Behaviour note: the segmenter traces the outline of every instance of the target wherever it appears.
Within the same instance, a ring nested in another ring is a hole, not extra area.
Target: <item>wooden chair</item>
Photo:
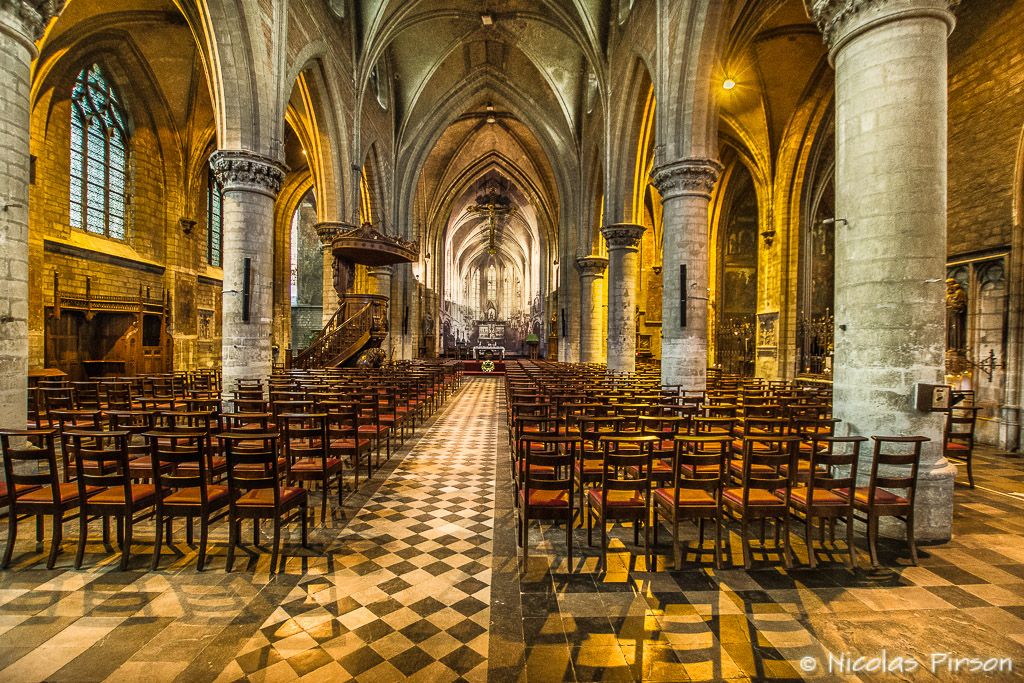
[[[836,494],[836,489],[849,489],[855,486],[858,468],[860,445],[868,439],[861,436],[839,437],[821,436],[813,438],[806,481],[806,486],[793,487],[790,496],[791,509],[804,516],[806,527],[805,539],[808,552],[808,562],[811,569],[817,565],[813,542],[814,521],[820,519],[822,542],[824,542],[824,520],[830,520],[830,538],[834,543],[834,522],[841,518],[846,526],[850,569],[856,566],[854,539],[854,512],[852,498]]]
[[[584,509],[584,499],[585,493],[590,487],[600,484],[603,474],[603,445],[599,442],[602,436],[613,435],[621,432],[622,418],[613,416],[586,416],[580,420],[580,432],[581,445],[578,458],[574,466],[574,471],[579,499],[578,506],[581,513]]]
[[[905,523],[912,564],[917,565],[917,554],[914,530],[914,504],[922,444],[931,440],[923,436],[896,437],[890,436],[871,436],[874,442],[873,455],[868,485],[853,489],[852,498],[854,509],[864,515],[867,525],[869,551],[873,568],[878,566],[877,553],[878,519],[884,516],[894,517]],[[835,492],[846,498],[851,498],[851,489],[839,489]],[[902,494],[895,493],[889,489],[903,490]]]
[[[751,568],[751,557],[748,534],[749,521],[753,519],[762,521],[762,546],[764,542],[764,519],[774,519],[776,545],[787,569],[791,566],[791,550],[789,523],[790,496],[797,469],[798,449],[800,438],[796,436],[759,435],[745,438],[741,472],[738,486],[728,486],[723,489],[721,500],[723,511],[729,510],[737,514],[740,520],[744,563],[746,570]],[[784,546],[779,543],[779,526],[781,522],[785,538]]]
[[[75,515],[67,516],[79,507],[80,500],[78,486],[73,483],[61,483],[55,450],[56,431],[52,429],[36,430],[0,430],[0,453],[3,459],[5,504],[8,508],[8,537],[1,567],[8,568],[13,555],[19,521],[34,515],[37,523],[37,543],[42,543],[43,518],[48,515],[52,517],[52,534],[47,569],[53,569],[61,545],[64,523],[73,520]],[[38,447],[29,444],[12,446],[11,439],[38,441]]]
[[[306,491],[302,488],[282,486],[279,457],[279,435],[275,432],[227,432],[217,435],[228,463],[229,513],[229,540],[226,571],[232,571],[236,546],[240,545],[241,519],[253,519],[254,545],[258,545],[260,519],[271,519],[273,523],[273,542],[270,571],[277,572],[281,526],[294,520],[297,514],[301,522],[301,541],[303,548],[308,546],[308,501]]]
[[[75,561],[75,569],[81,568],[88,537],[88,523],[95,519],[103,519],[104,543],[108,542],[107,532],[109,518],[114,517],[117,523],[118,539],[121,543],[120,570],[127,570],[130,558],[134,524],[147,515],[135,516],[156,504],[156,488],[150,484],[133,484],[130,468],[129,443],[130,434],[126,431],[75,430],[68,433],[73,451],[81,509],[79,517],[80,535]]]
[[[636,434],[600,436],[603,449],[603,461],[601,486],[587,491],[587,521],[588,545],[592,544],[592,528],[595,520],[601,525],[601,567],[607,570],[607,522],[612,521],[632,521],[634,525],[634,544],[639,546],[639,527],[644,526],[644,555],[648,565],[650,549],[651,464],[654,444],[658,442],[658,436]],[[627,473],[631,467],[634,474],[631,478]]]
[[[698,520],[698,557],[703,548],[705,519],[711,519],[715,525],[715,568],[721,567],[722,523],[720,500],[721,490],[726,480],[726,469],[729,455],[730,437],[725,435],[717,436],[678,435],[675,439],[675,451],[672,463],[672,479],[669,486],[655,489],[653,499],[654,542],[657,546],[659,516],[667,522],[672,529],[674,568],[680,571],[682,561],[681,544],[679,538],[679,525],[682,520]]]
[[[207,468],[209,435],[207,430],[185,427],[152,430],[144,435],[149,446],[156,493],[155,528],[156,532],[151,569],[157,570],[162,549],[165,524],[167,529],[167,542],[171,543],[172,519],[186,518],[186,542],[192,544],[193,521],[198,518],[200,522],[200,537],[197,570],[201,571],[205,567],[209,524],[216,519],[214,513],[224,509],[229,503],[228,486],[209,484],[210,476]]]
[[[353,475],[353,488],[358,491],[360,469],[365,461],[367,480],[372,474],[372,457],[373,445],[372,440],[359,433],[359,408],[355,402],[339,401],[323,401],[317,409],[327,414],[328,441],[331,456],[336,457],[343,462],[347,461]]]
[[[290,413],[282,413],[277,416],[278,425],[283,429],[282,435],[287,463],[287,485],[295,484],[301,487],[304,482],[318,482],[321,486],[322,497],[321,506],[321,520],[326,527],[328,498],[332,481],[336,484],[338,491],[338,505],[342,504],[342,484],[341,480],[342,462],[340,458],[330,454],[330,444],[328,436],[328,415],[324,413],[294,414]]]
[[[573,564],[573,552],[572,533],[574,515],[573,465],[576,460],[579,441],[577,437],[551,432],[530,432],[519,438],[518,445],[524,457],[523,475],[518,492],[518,519],[517,538],[523,550],[523,561],[528,561],[528,533],[530,520],[556,520],[564,522],[566,530],[567,560],[571,572]]]
[[[965,462],[970,489],[975,487],[972,466],[976,424],[978,408],[973,406],[952,407],[947,413],[944,434],[944,455],[948,458],[954,458]]]

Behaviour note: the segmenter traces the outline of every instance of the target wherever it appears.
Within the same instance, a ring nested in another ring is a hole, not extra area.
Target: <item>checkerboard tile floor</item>
[[[883,570],[868,570],[865,553],[856,572],[845,569],[842,544],[819,554],[820,568],[783,570],[775,554],[756,554],[754,570],[742,571],[736,534],[728,567],[715,572],[708,552],[697,562],[692,551],[696,533],[685,536],[691,547],[682,571],[671,570],[667,533],[657,549],[658,571],[651,571],[635,556],[629,527],[614,526],[608,572],[596,573],[596,548],[587,548],[585,530],[575,531],[577,566],[567,567],[563,530],[535,525],[530,534],[531,560],[523,565],[516,548],[501,378],[474,378],[339,511],[311,533],[312,550],[300,549],[295,529],[284,539],[288,557],[283,574],[270,576],[266,545],[237,559],[235,573],[223,573],[225,530],[214,533],[210,570],[195,572],[195,551],[177,539],[157,572],[146,571],[152,528],[140,527],[131,570],[116,571],[117,555],[91,544],[83,571],[72,571],[69,544],[52,572],[25,532],[12,570],[0,573],[0,681],[333,681],[456,680],[527,681],[830,680],[827,655],[913,657],[923,665],[904,680],[1016,680],[1024,666],[1024,460],[984,450],[976,459],[977,489],[957,485],[954,540],[922,549],[919,567],[910,567],[904,543],[882,543]],[[930,668],[930,654],[1010,658],[1015,669],[978,676]],[[797,558],[806,561],[806,550],[795,533]],[[800,667],[804,656],[814,659],[813,672]]]

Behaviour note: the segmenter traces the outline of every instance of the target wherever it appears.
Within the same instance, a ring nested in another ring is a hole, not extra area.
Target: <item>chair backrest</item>
[[[131,410],[136,397],[132,382],[128,381],[106,381],[101,384],[106,405],[109,409]]]
[[[52,501],[59,501],[60,473],[57,464],[55,443],[57,433],[55,429],[35,429],[31,430],[0,430],[0,455],[3,459],[4,481],[11,501],[15,501],[17,489],[22,486],[41,487],[49,487]],[[12,445],[11,439],[35,441],[39,443],[38,447],[27,445]],[[8,514],[17,514],[13,511]]]
[[[809,459],[808,501],[813,501],[813,491],[817,489],[827,490],[840,489],[848,489],[852,491],[856,486],[861,443],[868,441],[866,437],[860,436],[835,437],[829,434],[811,437],[812,449]],[[849,500],[852,506],[854,496],[850,495]]]
[[[921,436],[871,436],[874,442],[873,455],[868,485],[869,491],[869,500],[874,501],[876,489],[904,489],[904,496],[908,502],[907,507],[912,508],[916,491],[922,444],[931,440],[927,437]]]
[[[742,468],[742,477],[744,504],[748,502],[750,489],[759,489],[784,492],[784,501],[788,507],[789,495],[797,474],[800,437],[795,435],[775,435],[752,435],[744,438],[744,450]]]
[[[201,502],[204,506],[207,500],[207,459],[210,436],[208,431],[200,428],[174,427],[175,428],[155,429],[144,434],[152,459],[153,480],[160,499],[170,492],[186,488],[199,488]],[[163,464],[172,464],[171,468],[164,469]]]
[[[563,491],[567,493],[568,505],[572,505],[574,488],[573,465],[577,456],[580,441],[575,436],[553,433],[528,433],[516,440],[517,449],[524,454],[526,468],[523,471],[522,486],[528,500],[529,490]],[[545,466],[552,468],[549,472],[540,473]]]
[[[629,490],[645,494],[649,493],[651,482],[651,467],[653,455],[653,446],[660,440],[654,435],[628,434],[619,433],[600,437],[600,442],[604,452],[602,471],[602,497],[606,503],[609,490]]]
[[[269,489],[273,491],[273,503],[276,508],[280,502],[280,476],[278,459],[280,437],[278,432],[254,431],[252,432],[227,432],[217,435],[222,451],[226,458],[229,490],[233,500],[251,490]]]
[[[52,421],[52,412],[62,410],[72,410],[77,407],[76,402],[74,388],[63,386],[65,387],[43,387],[39,388],[39,392],[41,407],[43,414],[47,419]]]
[[[680,435],[675,438],[675,451],[673,459],[673,467],[674,489],[699,489],[709,491],[715,491],[725,483],[731,441],[730,437],[725,435],[713,436]],[[678,490],[675,495],[678,505]]]
[[[951,440],[965,442],[969,445],[973,445],[978,408],[971,406],[962,407],[958,406],[950,409],[947,413],[945,425],[945,440]]]
[[[76,398],[77,407],[82,408],[90,408],[99,409],[101,406],[101,400],[100,383],[95,381],[86,381],[82,382],[72,382]]]
[[[125,502],[131,502],[131,479],[129,467],[129,441],[130,433],[126,431],[105,431],[76,429],[66,432],[73,453],[80,498],[85,501],[88,487],[119,488],[123,489]]]
[[[282,430],[282,437],[286,456],[290,464],[294,464],[297,460],[309,458],[319,460],[325,465],[328,454],[328,415],[324,413],[283,413],[278,416],[277,421],[278,428]]]
[[[732,417],[715,417],[700,415],[696,415],[691,420],[691,432],[696,435],[714,435],[731,434],[736,423],[736,418]]]

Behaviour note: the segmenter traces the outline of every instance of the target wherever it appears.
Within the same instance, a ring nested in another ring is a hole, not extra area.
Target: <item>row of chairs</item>
[[[413,431],[462,383],[459,368],[433,363],[416,363],[376,370],[280,373],[268,379],[241,380],[223,406],[219,398],[189,398],[165,411],[135,403],[132,410],[69,409],[52,411],[53,427],[6,432],[3,438],[4,479],[0,507],[9,506],[10,520],[4,567],[11,561],[19,521],[36,516],[38,541],[42,540],[43,517],[53,515],[49,567],[54,566],[67,520],[80,519],[79,550],[75,564],[79,567],[91,520],[103,519],[104,542],[109,543],[109,520],[116,519],[123,567],[129,562],[133,524],[149,517],[156,518],[153,563],[156,567],[165,537],[170,542],[173,518],[186,516],[186,541],[192,544],[194,522],[200,522],[199,570],[204,567],[209,523],[229,516],[228,569],[240,538],[240,520],[254,518],[254,545],[260,519],[272,519],[274,526],[272,566],[276,568],[281,525],[301,518],[304,545],[308,523],[313,520],[307,490],[315,484],[322,491],[321,518],[326,525],[332,489],[341,508],[344,489],[357,490],[361,470],[370,478],[373,466],[380,466],[382,440],[389,456],[391,435],[404,441],[407,427]]]
[[[834,437],[832,417],[742,417],[706,415],[707,405],[691,403],[672,391],[648,395],[647,415],[634,415],[632,404],[623,412],[613,403],[603,403],[604,414],[577,415],[571,406],[567,412],[553,413],[550,391],[564,391],[551,369],[522,364],[510,370],[508,382],[513,461],[512,472],[519,511],[519,539],[525,550],[528,524],[536,519],[586,520],[589,542],[595,522],[600,527],[602,566],[607,549],[607,523],[622,519],[632,521],[636,543],[641,527],[645,530],[644,555],[649,555],[648,530],[653,527],[656,543],[659,521],[672,528],[675,567],[681,566],[679,523],[692,519],[699,525],[699,547],[703,547],[704,521],[715,523],[715,562],[720,563],[721,527],[731,519],[739,523],[745,567],[751,564],[748,524],[760,521],[763,543],[766,520],[774,520],[776,545],[786,566],[790,565],[789,521],[794,517],[805,523],[810,565],[816,564],[812,530],[817,524],[823,541],[826,524],[834,541],[835,521],[845,522],[850,565],[854,564],[853,519],[855,515],[867,524],[871,564],[877,565],[878,518],[893,515],[906,523],[912,560],[916,562],[913,503],[923,437],[873,437],[874,451],[867,486],[856,486],[862,437]],[[816,392],[800,398],[808,404],[822,399]],[[572,521],[566,528],[568,548],[572,552]],[[537,391],[542,381],[553,389]],[[778,386],[775,390],[793,392],[793,388]]]

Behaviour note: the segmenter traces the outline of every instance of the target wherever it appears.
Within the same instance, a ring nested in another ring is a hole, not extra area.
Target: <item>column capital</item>
[[[928,16],[943,20],[951,31],[956,22],[951,10],[960,4],[960,0],[804,0],[806,11],[821,31],[829,51],[830,60],[849,40],[866,31],[895,20]]]
[[[368,267],[367,274],[372,277],[384,276],[391,277],[393,274],[394,270],[392,265],[379,265],[379,266]]]
[[[224,192],[233,191],[253,192],[276,198],[281,189],[287,168],[276,160],[251,152],[239,150],[218,150],[210,157],[210,166],[218,183]]]
[[[334,239],[343,232],[354,230],[357,226],[353,224],[336,221],[325,221],[315,224],[314,228],[318,236],[323,247],[330,247]]]
[[[51,19],[58,15],[63,8],[66,0],[0,0],[0,33],[6,33],[25,45],[34,56],[38,53],[34,42],[41,38],[47,25]]]
[[[647,227],[641,225],[628,223],[618,223],[606,226],[602,229],[602,233],[606,241],[609,250],[622,249],[636,249],[639,245],[643,235]]]
[[[651,180],[664,200],[681,196],[696,196],[710,198],[712,191],[724,167],[716,160],[708,158],[689,157],[657,166],[651,173]]]
[[[580,273],[581,277],[602,277],[608,265],[608,259],[604,257],[593,255],[587,256],[576,258],[576,266]]]

